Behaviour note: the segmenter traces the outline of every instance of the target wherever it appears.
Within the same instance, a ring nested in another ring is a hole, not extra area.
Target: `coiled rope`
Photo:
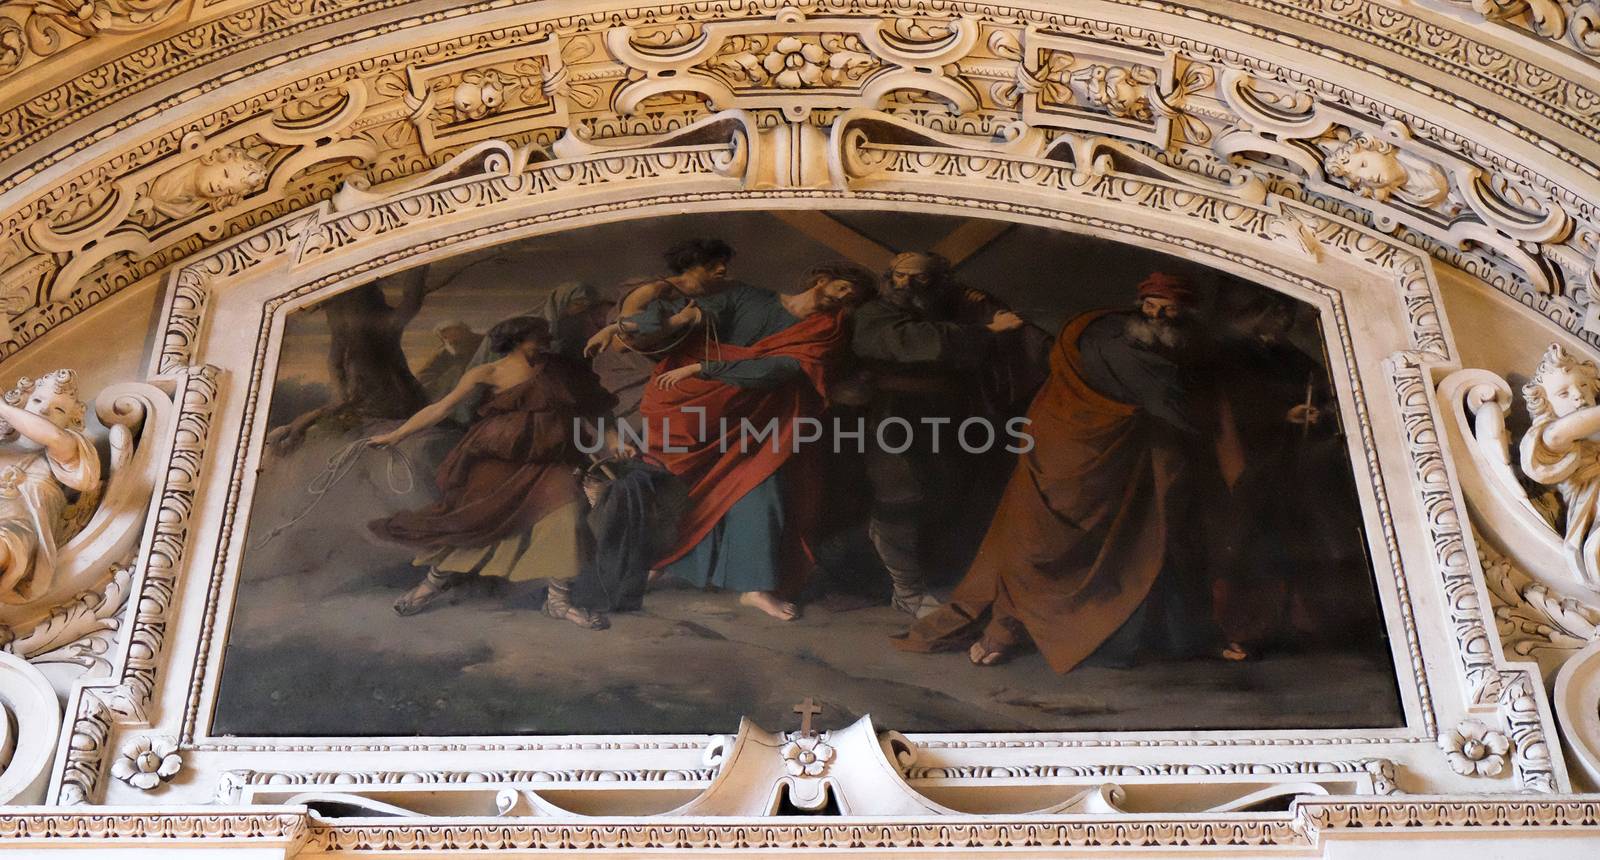
[[[373,448],[368,438],[362,438],[346,445],[330,457],[325,468],[307,484],[306,493],[312,497],[309,504],[292,518],[273,529],[254,545],[253,549],[259,549],[311,514],[326,495],[345,477],[352,471],[364,452]],[[414,469],[410,458],[395,445],[381,447],[387,455],[385,475],[389,491],[397,495],[409,494],[415,487]]]

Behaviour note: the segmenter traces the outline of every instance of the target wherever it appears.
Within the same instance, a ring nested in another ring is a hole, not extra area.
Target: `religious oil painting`
[[[211,734],[284,737],[729,733],[744,715],[773,730],[790,725],[795,703],[811,697],[830,726],[870,714],[879,726],[910,732],[1080,732],[1378,728],[1404,723],[1373,547],[1383,547],[1358,430],[1335,310],[1194,262],[1043,226],[913,212],[777,210],[664,216],[571,229],[413,266],[289,310],[257,401],[259,442]]]

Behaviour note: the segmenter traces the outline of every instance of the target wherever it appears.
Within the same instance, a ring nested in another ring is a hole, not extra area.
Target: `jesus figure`
[[[795,421],[820,416],[826,403],[829,367],[848,345],[844,314],[873,294],[875,275],[857,265],[836,263],[814,267],[803,279],[804,291],[786,296],[738,283],[693,299],[679,295],[655,299],[642,313],[624,320],[624,329],[659,342],[676,340],[680,344],[659,362],[640,406],[649,454],[681,478],[690,489],[677,544],[655,565],[663,572],[700,587],[712,586],[741,593],[740,601],[783,621],[798,617],[798,607],[780,595],[784,585],[795,585],[811,552],[807,542],[818,493],[807,485],[818,475],[796,459]],[[776,435],[755,440],[746,428],[761,433],[772,423]],[[705,335],[678,336],[696,327],[704,328]]]

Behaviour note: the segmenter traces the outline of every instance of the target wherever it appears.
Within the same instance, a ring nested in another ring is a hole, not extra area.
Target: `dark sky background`
[[[405,348],[415,367],[425,360],[435,347],[434,327],[458,318],[481,332],[505,317],[539,309],[551,288],[570,280],[586,281],[613,295],[629,280],[663,274],[661,251],[682,239],[705,236],[724,238],[738,251],[730,275],[754,285],[782,292],[793,291],[802,273],[813,264],[841,258],[839,253],[765,212],[732,212],[659,217],[614,223],[521,240],[437,263],[430,278],[441,279],[462,272],[451,285],[432,294],[406,333]],[[1053,333],[1073,314],[1090,308],[1127,305],[1132,301],[1136,284],[1153,270],[1187,273],[1208,297],[1223,283],[1239,289],[1259,289],[1208,267],[1142,248],[1036,226],[1014,225],[960,265],[958,275],[965,283],[1003,298],[1025,317]],[[928,249],[970,218],[901,212],[844,210],[828,214],[893,251]],[[289,317],[279,375],[326,383],[328,332],[321,314],[306,310]],[[1308,347],[1317,342],[1308,306],[1295,340]]]

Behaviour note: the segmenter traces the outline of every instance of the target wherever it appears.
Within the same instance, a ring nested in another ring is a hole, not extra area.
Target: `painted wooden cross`
[[[801,715],[802,719],[800,732],[802,736],[809,737],[815,733],[812,727],[812,718],[823,711],[822,707],[814,703],[812,697],[807,696],[803,702],[793,707],[793,712]]]
[[[775,210],[771,214],[789,226],[830,249],[844,258],[875,271],[885,270],[896,251],[824,212],[813,210]],[[1009,222],[972,219],[961,223],[948,234],[923,248],[905,248],[899,250],[925,250],[940,254],[949,260],[953,268],[958,267],[1012,227]]]

